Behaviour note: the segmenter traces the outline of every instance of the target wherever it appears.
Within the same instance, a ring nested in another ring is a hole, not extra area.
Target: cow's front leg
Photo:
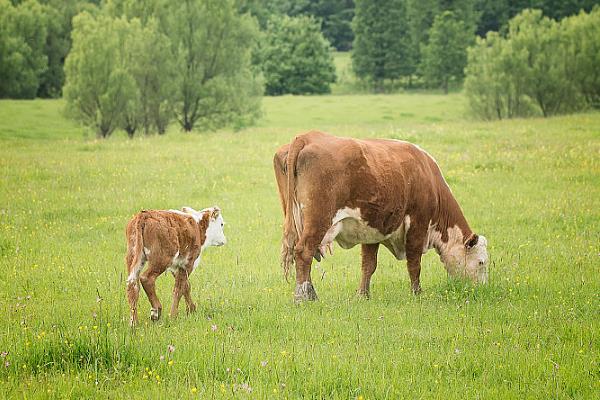
[[[362,275],[359,289],[358,290],[358,294],[367,298],[369,298],[370,284],[371,277],[375,271],[377,266],[377,255],[379,244],[378,243],[374,244],[362,244],[361,248],[362,262]]]
[[[295,256],[296,272],[296,286],[294,294],[294,299],[296,303],[308,300],[310,301],[317,300],[317,295],[312,283],[311,276],[311,265],[314,252],[314,246],[307,246],[305,245],[297,247]]]
[[[406,252],[407,263],[407,267],[409,274],[411,282],[411,288],[414,295],[420,294],[422,290],[420,283],[421,262],[423,243],[421,240],[411,240],[407,239]]]

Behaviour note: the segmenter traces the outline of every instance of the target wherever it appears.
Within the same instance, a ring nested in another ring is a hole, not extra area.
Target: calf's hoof
[[[191,305],[187,307],[187,312],[188,314],[192,314],[196,312],[196,308],[197,308],[195,304],[191,304]]]
[[[152,308],[150,312],[150,317],[152,321],[158,321],[160,318],[161,313],[161,309],[156,309]]]
[[[370,299],[370,294],[368,290],[360,289],[359,289],[357,293],[357,295],[358,297],[363,299],[368,300]]]
[[[311,282],[307,281],[301,284],[297,284],[295,289],[294,296],[294,302],[299,303],[305,301],[313,301],[318,299],[316,292]]]
[[[421,289],[420,285],[416,287],[412,287],[412,291],[413,295],[418,295],[422,293],[422,289]]]

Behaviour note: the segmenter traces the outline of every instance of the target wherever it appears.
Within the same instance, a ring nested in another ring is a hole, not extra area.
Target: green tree
[[[295,94],[326,93],[330,92],[330,84],[335,82],[336,76],[329,43],[323,36],[320,30],[319,25],[312,17],[303,16],[297,17],[290,17],[285,15],[272,17],[267,26],[264,40],[259,50],[259,59],[266,82],[266,94],[270,95]]]
[[[228,124],[243,125],[255,119],[260,109],[260,97],[263,91],[262,83],[252,66],[250,57],[258,33],[256,21],[248,14],[240,15],[234,0],[180,0],[171,5],[168,26],[168,33],[175,53],[176,69],[179,85],[177,93],[176,117],[184,131],[191,131],[199,122],[205,129]]]
[[[123,120],[127,114],[123,110],[129,110],[137,95],[135,81],[127,70],[128,56],[127,38],[133,33],[128,21],[124,19],[114,19],[101,15],[95,18],[86,11],[73,18],[72,47],[65,63],[66,82],[64,88],[64,96],[67,102],[67,114],[95,130],[98,137],[107,137],[117,128],[124,125]]]
[[[341,51],[345,51],[350,49],[353,41],[352,21],[354,14],[354,0],[278,0],[269,3],[276,4],[275,8],[284,14],[291,16],[298,16],[303,15],[312,16],[321,23],[321,30],[326,39],[337,49]]]
[[[600,98],[600,74],[597,67],[600,62],[600,11],[595,10],[590,14],[583,13],[557,22],[543,16],[541,10],[525,10],[511,20],[506,39],[491,31],[469,51],[469,62],[466,69],[467,77],[465,87],[470,106],[474,113],[486,119],[536,115],[550,116],[597,105]]]
[[[355,74],[360,78],[370,83],[376,91],[382,91],[386,80],[394,81],[404,77],[409,77],[415,70],[414,58],[412,52],[411,40],[407,20],[407,14],[404,0],[356,0],[355,17],[353,21],[355,36],[352,55],[352,64]]]
[[[589,14],[582,12],[578,16],[571,17],[562,21],[563,28],[562,31],[567,36],[565,58],[568,61],[566,73],[572,79],[575,86],[578,91],[583,97],[588,106],[596,108],[600,108],[600,7],[595,9]]]
[[[429,32],[429,41],[423,49],[421,64],[421,70],[426,81],[433,86],[442,87],[445,93],[448,93],[449,84],[450,80],[461,81],[465,75],[463,71],[467,61],[467,54],[466,50],[472,39],[471,35],[462,21],[456,18],[453,12],[447,10],[435,17],[434,22]]]
[[[97,11],[96,6],[87,1],[77,0],[38,0],[43,7],[47,25],[47,33],[44,51],[47,57],[47,67],[40,79],[40,83],[37,92],[37,97],[53,98],[60,97],[62,92],[62,87],[64,83],[64,61],[69,51],[71,44],[70,36],[72,28],[71,22],[73,17],[81,11],[86,10],[93,12]]]
[[[47,68],[47,57],[44,53],[47,33],[47,20],[42,6],[34,0],[27,0],[15,6],[7,0],[0,0],[0,98],[34,98],[40,83],[40,79]]]
[[[525,63],[524,54],[514,54],[507,41],[496,32],[490,31],[485,39],[477,38],[476,45],[468,49],[468,63],[466,69],[465,92],[471,109],[475,115],[487,120],[529,116],[535,113],[534,107],[531,100],[525,93],[527,83],[520,75],[521,66]]]
[[[514,74],[515,78],[525,82],[525,93],[536,102],[544,116],[552,115],[567,111],[576,106],[576,94],[571,77],[567,76],[566,70],[568,61],[564,56],[565,42],[566,38],[557,22],[544,16],[541,10],[525,10],[510,21],[508,39],[511,50],[516,59],[521,59],[518,70]]]

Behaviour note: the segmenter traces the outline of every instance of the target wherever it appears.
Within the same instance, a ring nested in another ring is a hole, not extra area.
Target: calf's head
[[[226,244],[227,240],[223,231],[225,222],[224,221],[220,208],[216,206],[206,208],[200,211],[196,211],[189,207],[183,207],[182,211],[194,216],[197,220],[201,220],[205,218],[208,220],[208,225],[205,232],[206,238],[203,247],[205,248],[211,246],[221,246]]]

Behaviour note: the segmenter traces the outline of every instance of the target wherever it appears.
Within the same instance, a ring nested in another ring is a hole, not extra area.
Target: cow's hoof
[[[150,312],[150,317],[152,321],[158,321],[160,318],[161,311],[160,309],[156,309],[152,308]]]
[[[413,287],[412,290],[413,295],[420,295],[422,292],[422,290],[420,286],[416,287]]]
[[[305,301],[313,301],[318,299],[316,292],[311,282],[307,281],[301,284],[297,284],[295,289],[294,296],[294,302],[299,303]]]
[[[365,290],[359,289],[357,293],[357,296],[362,299],[368,300],[370,299],[370,295],[368,290]]]

